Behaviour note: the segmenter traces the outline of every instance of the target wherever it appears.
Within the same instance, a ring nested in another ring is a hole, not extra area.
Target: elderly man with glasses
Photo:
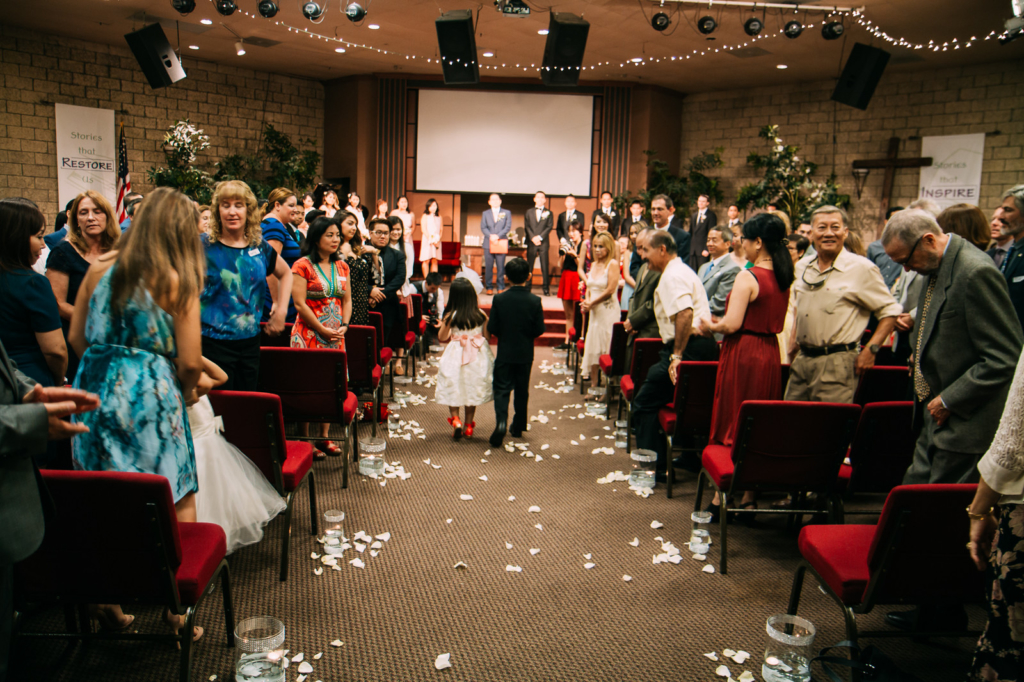
[[[844,241],[848,233],[848,216],[841,208],[826,205],[818,208],[811,215],[811,238],[816,252],[799,260],[796,266],[796,279],[793,285],[794,326],[789,348],[791,367],[785,400],[847,403],[852,402],[859,376],[873,365],[882,343],[892,332],[897,316],[903,310],[887,287],[877,266],[869,260],[844,249]],[[865,349],[860,349],[860,341],[872,313],[880,321]]]

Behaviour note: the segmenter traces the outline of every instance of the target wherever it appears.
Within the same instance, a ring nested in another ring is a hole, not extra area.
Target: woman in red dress
[[[731,446],[736,434],[736,418],[742,403],[748,400],[780,400],[782,396],[780,353],[778,347],[777,334],[782,331],[789,301],[789,289],[794,279],[794,268],[786,243],[786,229],[782,220],[776,216],[766,213],[756,215],[742,226],[742,245],[746,258],[754,266],[739,273],[727,302],[725,315],[719,320],[700,319],[700,332],[707,336],[717,333],[724,334],[718,369],[712,417],[710,443]],[[754,506],[753,494],[747,492],[740,508]],[[716,512],[717,494],[710,509]]]
[[[338,252],[341,241],[339,225],[343,212],[333,218],[319,217],[309,226],[301,257],[293,264],[293,299],[297,313],[291,336],[291,348],[316,348],[345,349],[344,339],[352,312],[352,305],[348,266]],[[315,445],[326,454],[337,456],[342,452],[338,445],[328,439],[330,425],[324,422],[321,426],[321,440]]]

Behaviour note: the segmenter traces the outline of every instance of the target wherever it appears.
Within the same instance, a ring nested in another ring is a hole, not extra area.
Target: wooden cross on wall
[[[853,169],[862,169],[885,168],[885,174],[883,180],[883,190],[880,208],[880,223],[884,225],[887,212],[891,201],[896,168],[917,168],[931,166],[933,161],[931,157],[922,157],[898,159],[900,138],[892,137],[889,141],[887,157],[883,159],[865,160],[853,160]]]

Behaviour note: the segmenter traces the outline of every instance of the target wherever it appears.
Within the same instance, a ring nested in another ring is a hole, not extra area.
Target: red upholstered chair
[[[410,319],[407,315],[399,314],[391,330],[391,336],[387,343],[388,346],[397,353],[398,348],[405,350],[405,368],[406,376],[414,377],[415,373],[415,359],[411,351],[415,343],[416,338],[414,333],[410,329]],[[405,309],[404,304],[400,304],[401,309]],[[392,366],[392,375],[394,372],[394,366]]]
[[[425,348],[424,341],[427,324],[423,317],[423,294],[411,294],[412,312],[410,319],[410,327],[416,336],[417,354],[421,358],[425,357]]]
[[[666,487],[667,497],[671,498],[675,475],[672,459],[673,451],[700,453],[707,444],[710,433],[718,367],[718,361],[704,362],[684,361],[679,364],[673,402],[660,410],[658,416],[659,424],[666,435],[668,457]],[[694,444],[690,449],[682,447],[688,440]]]
[[[612,336],[608,353],[599,356],[599,367],[607,379],[609,390],[609,399],[615,398],[616,387],[619,383],[619,377],[623,376],[626,350],[627,333],[622,322],[618,322],[613,324]]]
[[[387,371],[392,368],[392,362],[394,359],[394,351],[384,342],[383,331],[383,317],[382,313],[372,311],[368,313],[370,324],[376,329],[376,337],[380,342],[378,345],[378,362],[383,372],[387,372],[390,376],[390,389],[391,395],[394,395],[394,377],[393,370],[389,372]]]
[[[261,351],[260,368],[258,386],[260,390],[280,397],[284,420],[291,422],[328,423],[337,424],[343,428],[343,488],[347,488],[349,439],[354,459],[358,460],[358,443],[356,414],[358,407],[358,397],[348,389],[346,352],[341,350],[293,348],[283,349],[268,348]],[[321,440],[320,436],[296,436],[294,440],[309,441]]]
[[[622,404],[626,404],[627,438],[627,452],[631,451],[632,425],[632,409],[631,405],[636,393],[644,382],[651,367],[659,361],[660,352],[664,345],[660,338],[654,339],[634,339],[633,352],[629,372],[621,377],[620,381],[621,399],[618,405],[616,419],[621,418]]]
[[[281,401],[278,396],[266,393],[227,391],[212,391],[209,396],[214,411],[222,420],[225,439],[239,449],[251,460],[286,501],[285,524],[282,536],[280,580],[285,581],[288,573],[290,533],[295,493],[303,482],[308,482],[311,534],[316,535],[318,527],[315,480],[312,468],[314,447],[308,442],[286,439]]]
[[[589,313],[581,313],[577,305],[576,312],[577,323],[574,326],[576,333],[572,346],[574,353],[574,380],[580,383],[580,393],[584,394],[584,387],[579,379],[581,372],[581,364],[585,348],[585,337],[589,322]]]
[[[912,428],[913,412],[913,401],[869,403],[863,407],[857,428],[848,454],[850,465],[843,464],[839,477],[848,481],[847,491],[853,493],[888,493],[902,482],[903,477],[913,459],[918,433]]]
[[[870,403],[879,402],[904,401],[911,399],[910,388],[910,374],[907,367],[893,366],[876,366],[869,369],[862,375],[855,394],[854,403],[863,406]]]
[[[372,434],[376,436],[383,390],[382,369],[378,362],[377,336],[375,328],[371,326],[351,326],[346,333],[346,351],[349,370],[348,379],[349,387],[358,395],[368,393],[373,396]]]
[[[461,242],[457,241],[451,241],[447,242],[443,241],[441,247],[441,257],[438,262],[439,268],[454,268],[457,272],[461,267]]]
[[[54,516],[47,520],[45,538],[35,553],[15,566],[15,602],[20,611],[28,604],[55,600],[82,607],[89,604],[135,604],[163,606],[186,619],[178,634],[135,634],[129,631],[92,633],[86,617],[84,632],[44,633],[16,631],[16,636],[81,639],[156,640],[173,641],[181,646],[178,680],[187,682],[191,679],[192,637],[195,615],[211,583],[220,577],[228,647],[234,646],[234,617],[224,531],[219,525],[207,523],[178,523],[169,484],[164,476],[140,473],[68,471],[42,471],[42,476],[56,507]]]
[[[973,484],[930,484],[898,486],[889,493],[878,525],[809,525],[801,530],[798,543],[804,561],[795,573],[788,610],[794,616],[799,605],[804,575],[808,567],[823,589],[841,608],[845,621],[846,639],[855,642],[860,637],[885,636],[977,636],[976,632],[928,632],[923,630],[905,633],[891,630],[858,633],[855,615],[869,613],[877,605],[939,605],[977,603],[983,599],[986,574],[977,570],[962,539],[969,536],[969,520],[963,510],[972,502],[977,486]]]
[[[266,331],[266,323],[260,323],[260,347],[290,347],[290,340],[293,324],[286,324],[284,329],[279,335],[273,336],[269,335]]]
[[[839,471],[849,446],[860,411],[860,406],[850,404],[771,401],[745,401],[739,410],[735,441],[732,447],[708,445],[703,452],[694,510],[700,511],[705,480],[720,494],[720,573],[727,573],[727,543],[728,511],[737,513],[766,512],[766,510],[731,509],[728,502],[741,491],[784,492],[794,494],[793,507],[769,512],[791,514],[797,517],[820,512],[798,508],[807,493],[814,493],[826,501],[829,521],[842,519],[842,501],[838,494]],[[800,437],[794,437],[790,430],[779,427],[787,424],[802,424]]]

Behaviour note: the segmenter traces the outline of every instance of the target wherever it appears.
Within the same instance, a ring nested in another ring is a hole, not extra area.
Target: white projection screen
[[[551,195],[590,195],[592,153],[593,97],[579,95],[420,89],[418,100],[416,163],[416,187],[418,191],[471,192],[531,194],[541,189]]]

